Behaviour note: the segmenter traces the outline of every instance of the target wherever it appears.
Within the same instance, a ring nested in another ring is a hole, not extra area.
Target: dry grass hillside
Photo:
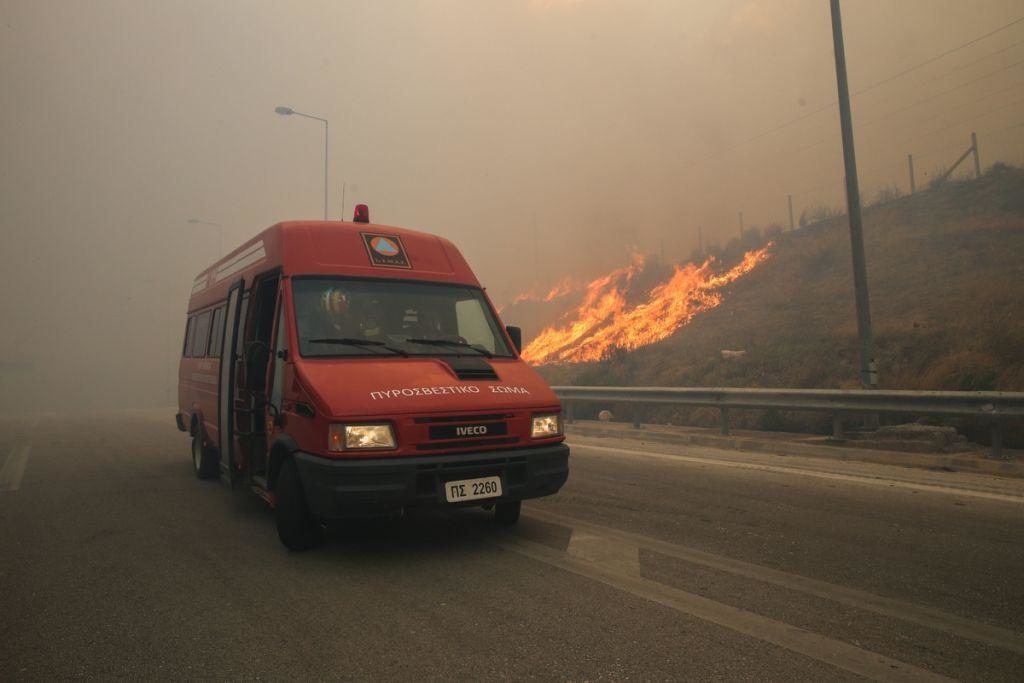
[[[1024,391],[1024,169],[997,165],[979,180],[952,182],[866,210],[864,218],[872,317],[881,388]],[[622,385],[858,388],[858,354],[849,237],[845,215],[777,236],[772,258],[729,288],[720,307],[697,316],[691,323],[663,342],[628,353],[617,353],[600,363],[571,366],[545,366],[540,369],[554,383]],[[741,357],[723,358],[722,349],[746,351]]]

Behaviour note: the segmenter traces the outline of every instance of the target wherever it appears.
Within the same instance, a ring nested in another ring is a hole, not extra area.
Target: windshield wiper
[[[469,344],[468,342],[456,340],[442,339],[409,338],[405,341],[412,343],[439,346],[450,346],[470,349],[489,358],[493,358],[493,354],[481,346]]]
[[[363,347],[381,348],[404,357],[408,357],[408,353],[401,349],[387,345],[383,342],[372,340],[356,338],[316,338],[307,340],[310,344],[336,344]]]

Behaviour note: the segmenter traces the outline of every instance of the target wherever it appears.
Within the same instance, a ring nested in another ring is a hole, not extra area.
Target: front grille
[[[512,457],[480,461],[466,460],[456,460],[451,462],[420,464],[416,466],[417,470],[424,471],[435,471],[455,469],[476,469],[481,468],[485,469],[505,466],[508,465],[525,465],[527,461],[526,456],[514,456]]]
[[[416,446],[417,450],[426,451],[460,448],[469,448],[481,446],[495,446],[513,444],[520,440],[516,437],[505,437],[507,438],[491,439],[463,440],[419,444]]]

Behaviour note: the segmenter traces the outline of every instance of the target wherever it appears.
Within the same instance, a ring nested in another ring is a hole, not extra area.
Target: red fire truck
[[[494,508],[497,522],[510,525],[518,521],[522,500],[556,493],[567,480],[569,448],[564,442],[560,402],[546,383],[519,356],[522,335],[516,327],[502,327],[491,301],[452,242],[431,234],[369,223],[367,208],[360,204],[354,220],[278,222],[200,273],[193,283],[179,373],[178,427],[192,436],[192,459],[196,476],[250,488],[274,508],[280,541],[292,551],[318,544],[325,524],[343,519],[400,514],[407,508],[433,506]]]

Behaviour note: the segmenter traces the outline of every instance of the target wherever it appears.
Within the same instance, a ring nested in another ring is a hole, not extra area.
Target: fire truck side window
[[[191,316],[187,318],[187,324],[184,341],[182,355],[186,357],[190,356],[195,332],[195,318]]]
[[[208,355],[212,357],[220,357],[222,349],[222,345],[224,328],[224,319],[225,307],[221,306],[214,310],[212,321],[211,337]]]
[[[195,331],[191,346],[189,355],[193,357],[204,357],[206,353],[209,336],[211,317],[211,311],[207,311],[196,316],[194,325]]]

